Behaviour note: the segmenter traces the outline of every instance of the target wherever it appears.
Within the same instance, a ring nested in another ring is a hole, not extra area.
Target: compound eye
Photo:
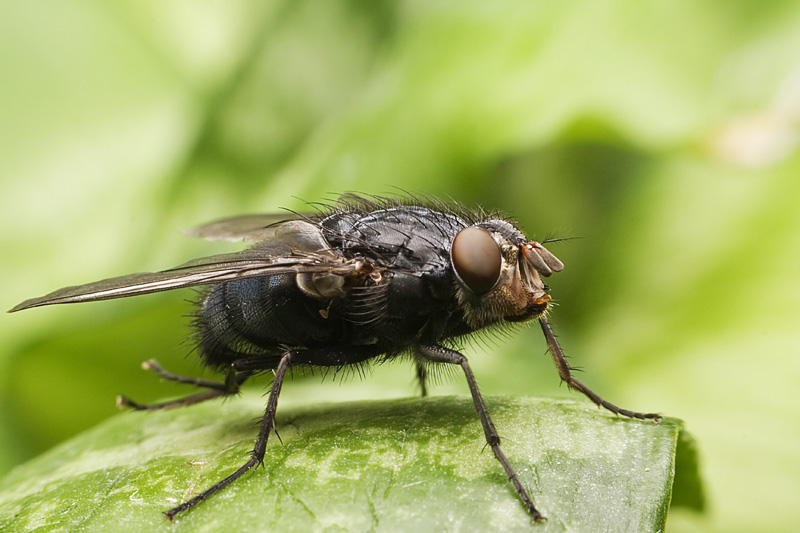
[[[475,227],[468,227],[457,234],[452,246],[452,262],[458,276],[466,285],[469,289],[478,294],[484,294],[494,287],[500,275],[502,263],[501,253],[498,244],[486,230]]]

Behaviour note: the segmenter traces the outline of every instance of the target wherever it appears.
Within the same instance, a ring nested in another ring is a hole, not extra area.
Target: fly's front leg
[[[233,369],[229,370],[224,383],[179,375],[166,371],[154,358],[142,363],[142,368],[146,370],[152,370],[161,378],[183,384],[188,384],[207,389],[207,391],[170,401],[156,404],[140,404],[123,395],[117,396],[117,405],[121,408],[129,407],[138,410],[152,411],[187,406],[218,397],[232,395],[238,393],[242,384],[251,376],[253,372],[237,372]]]
[[[572,376],[571,369],[551,327],[548,321],[543,316],[539,321],[551,354],[553,358],[560,377],[567,385],[570,388],[581,392],[597,405],[617,414],[632,418],[641,419],[651,419],[660,423],[661,417],[659,414],[651,413],[640,413],[617,407],[617,406],[606,401]]]
[[[478,412],[485,435],[487,443],[491,448],[494,455],[503,467],[515,490],[525,506],[533,522],[540,522],[546,520],[535,507],[528,493],[500,448],[500,438],[490,417],[484,401],[479,391],[476,381],[465,356],[458,352],[436,345],[420,346],[416,349],[419,354],[433,362],[447,363],[461,366],[465,374],[477,413]]]

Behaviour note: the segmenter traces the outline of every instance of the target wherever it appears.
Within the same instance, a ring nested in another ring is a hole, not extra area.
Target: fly
[[[250,215],[220,220],[190,231],[189,235],[214,240],[250,241],[256,243],[244,251],[198,259],[162,272],[134,274],[61,289],[15,306],[11,312],[46,305],[113,299],[194,286],[207,286],[195,318],[199,352],[203,364],[225,376],[218,382],[174,375],[150,360],[145,364],[163,378],[200,387],[203,392],[161,404],[143,405],[121,396],[119,404],[139,410],[156,410],[184,406],[237,393],[244,382],[258,372],[272,371],[274,379],[251,457],[237,470],[194,497],[163,513],[170,520],[212,496],[263,461],[287,369],[306,366],[340,368],[373,360],[410,355],[424,396],[429,368],[444,364],[459,366],[464,373],[487,442],[533,521],[544,520],[500,447],[500,440],[465,355],[456,350],[458,341],[481,329],[501,328],[537,319],[562,380],[599,406],[626,417],[659,421],[659,415],[633,412],[607,402],[572,376],[570,367],[546,317],[551,298],[543,279],[563,269],[563,263],[538,242],[527,238],[514,223],[498,215],[452,207],[438,201],[429,205],[410,199],[367,198],[349,194],[316,215]]]

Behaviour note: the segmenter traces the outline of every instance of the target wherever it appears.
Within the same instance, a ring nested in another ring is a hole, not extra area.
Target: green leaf
[[[277,426],[280,438],[271,437],[264,464],[170,524],[160,513],[189,498],[242,465],[253,445],[265,399],[252,393],[242,398],[222,403],[208,403],[166,412],[120,414],[11,472],[0,489],[0,530],[44,530],[84,528],[99,531],[172,529],[198,531],[350,531],[537,530],[541,531],[594,530],[663,531],[671,495],[680,420],[666,419],[660,424],[615,417],[587,403],[524,398],[488,397],[488,407],[503,438],[504,451],[548,522],[534,527],[500,467],[487,447],[470,397],[440,397],[279,408]]]

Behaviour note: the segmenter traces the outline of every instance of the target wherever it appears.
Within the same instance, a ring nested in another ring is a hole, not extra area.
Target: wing
[[[316,225],[302,221],[291,221],[276,225],[272,231],[272,238],[241,252],[212,256],[194,260],[166,271],[138,273],[60,289],[44,296],[27,300],[14,307],[11,312],[47,305],[112,299],[201,285],[214,284],[238,279],[286,273],[323,273],[336,276],[345,276],[355,273],[362,267],[362,263],[341,257],[329,245]]]
[[[187,236],[203,238],[210,241],[225,240],[235,242],[239,241],[256,242],[270,239],[274,236],[275,230],[281,223],[302,218],[300,214],[287,213],[283,214],[261,214],[245,215],[217,220],[182,232]]]

